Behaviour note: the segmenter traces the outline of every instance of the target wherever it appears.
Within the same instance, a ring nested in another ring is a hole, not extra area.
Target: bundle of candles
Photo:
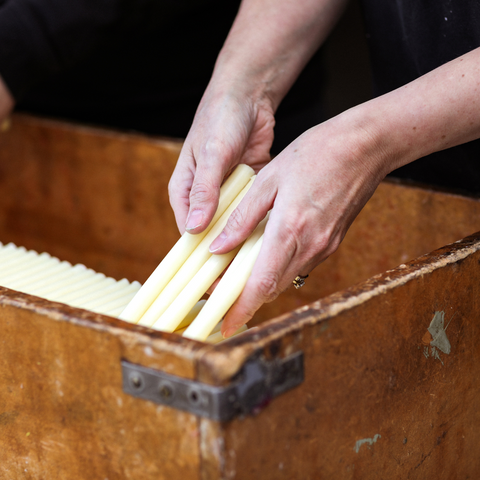
[[[249,277],[261,247],[267,216],[244,243],[226,254],[215,255],[209,252],[209,247],[212,242],[223,230],[231,214],[249,190],[255,178],[254,171],[246,165],[239,165],[221,187],[219,203],[215,216],[206,229],[200,234],[192,235],[186,231],[148,279],[119,317],[125,320],[169,332],[186,328],[182,333],[187,337],[198,340],[206,340],[241,293]],[[193,315],[187,315],[224,271],[225,272],[213,292],[193,319]]]
[[[142,286],[137,282],[129,282],[125,279],[118,281],[80,265],[73,266],[46,253],[39,254],[11,244],[0,245],[0,285],[44,298],[116,317],[126,321],[169,332],[174,332],[193,339],[215,343],[223,340],[220,331],[222,318],[241,293],[249,277],[261,247],[267,216],[244,243],[229,253],[217,255],[209,253],[209,246],[222,231],[230,215],[247,192],[254,180],[254,171],[246,165],[239,165],[222,186],[217,211],[212,221],[205,231],[196,235],[184,233],[179,240]],[[208,300],[202,299],[207,290],[224,273]],[[237,334],[247,329],[245,325],[235,333]]]

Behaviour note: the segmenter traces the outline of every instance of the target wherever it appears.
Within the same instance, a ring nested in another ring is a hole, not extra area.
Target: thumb
[[[202,232],[210,223],[217,209],[218,205],[221,185],[226,174],[233,163],[232,155],[224,156],[207,145],[201,155],[204,158],[197,158],[196,165],[197,165],[189,197],[189,209],[185,226],[186,231],[193,234]]]

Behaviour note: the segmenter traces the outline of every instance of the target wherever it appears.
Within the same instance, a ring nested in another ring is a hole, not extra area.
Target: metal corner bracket
[[[303,382],[304,378],[303,353],[299,352],[285,358],[268,360],[259,355],[253,357],[248,360],[229,385],[221,387],[214,386],[165,373],[161,371],[130,363],[122,359],[123,388],[124,392],[132,396],[192,413],[196,415],[219,421],[228,421],[238,416],[255,413],[268,404],[273,398]]]

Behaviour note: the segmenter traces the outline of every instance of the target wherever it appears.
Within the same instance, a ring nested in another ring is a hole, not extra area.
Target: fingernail
[[[187,219],[186,226],[186,230],[193,230],[201,225],[203,221],[204,214],[202,210],[193,210],[189,215]]]
[[[223,334],[222,334],[224,338],[228,338],[230,337],[237,332],[237,330],[243,326],[243,324],[239,325],[238,325],[227,328]]]
[[[209,252],[213,253],[219,249],[223,246],[227,238],[227,236],[223,231],[212,243],[209,248]]]

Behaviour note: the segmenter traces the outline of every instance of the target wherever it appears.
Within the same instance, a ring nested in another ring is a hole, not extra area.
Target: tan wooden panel
[[[83,263],[96,270],[117,278],[125,277],[143,282],[180,236],[168,200],[167,186],[181,147],[181,141],[157,139],[139,135],[120,133],[20,115],[13,117],[11,129],[0,136],[0,238],[3,243],[10,241],[38,251],[46,251],[64,260]]]
[[[134,398],[122,393],[121,358],[189,378],[195,377],[195,358],[202,345],[158,333],[145,335],[145,329],[87,312],[41,300],[0,288],[0,452],[1,478],[9,479],[60,480],[102,479],[117,480],[199,478],[199,424],[196,416]]]

